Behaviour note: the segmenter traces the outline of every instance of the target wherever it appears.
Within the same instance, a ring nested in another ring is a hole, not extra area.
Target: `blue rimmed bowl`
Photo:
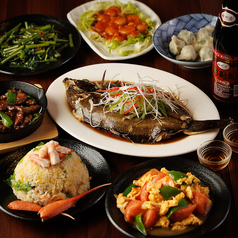
[[[218,17],[209,14],[199,13],[195,13],[193,14],[189,14],[178,17],[168,21],[164,23],[156,29],[155,33],[153,37],[153,43],[155,48],[160,55],[166,59],[176,64],[181,65],[187,68],[196,69],[208,67],[212,64],[212,60],[208,61],[201,62],[189,61],[182,61],[176,60],[176,56],[171,53],[169,49],[169,44],[173,35],[177,35],[181,30],[185,30],[191,31],[195,33],[199,31],[199,29],[208,26],[215,26]]]

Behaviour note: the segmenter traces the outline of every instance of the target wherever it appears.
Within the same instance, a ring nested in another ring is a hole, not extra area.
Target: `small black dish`
[[[63,36],[67,37],[71,33],[73,37],[74,46],[73,48],[69,47],[67,50],[63,51],[61,57],[58,58],[57,62],[46,64],[40,64],[37,68],[33,70],[25,68],[17,68],[11,67],[6,64],[0,66],[0,72],[2,73],[14,75],[33,75],[38,74],[49,71],[58,67],[64,64],[74,57],[78,51],[80,47],[81,43],[81,37],[77,29],[69,22],[59,18],[47,15],[39,14],[31,14],[27,15],[23,15],[12,18],[7,20],[0,23],[0,35],[10,30],[22,21],[23,24],[26,20],[29,24],[34,23],[39,26],[48,25],[46,24],[54,25],[54,28]]]
[[[6,132],[0,132],[0,143],[10,142],[18,140],[28,136],[38,129],[42,122],[47,108],[47,100],[45,92],[45,90],[34,85],[23,81],[3,81],[1,82],[0,83],[0,95],[2,95],[6,93],[8,89],[14,88],[16,89],[20,89],[25,93],[35,99],[42,109],[41,110],[41,114],[37,120],[30,124],[25,127],[18,130],[14,130]]]
[[[184,157],[170,157],[153,159],[142,163],[136,166],[132,167],[120,174],[118,178],[114,181],[108,190],[107,195],[106,193],[105,207],[107,215],[112,224],[121,232],[129,237],[136,238],[141,238],[145,237],[142,233],[125,221],[124,217],[120,210],[116,206],[116,200],[114,195],[121,193],[131,184],[133,180],[137,179],[152,168],[156,168],[159,170],[163,167],[169,170],[175,170],[183,172],[191,172],[203,182],[205,186],[209,186],[213,204],[213,205],[208,217],[202,225],[186,233],[175,236],[178,238],[192,238],[199,237],[212,231],[222,224],[227,217],[230,207],[231,200],[229,191],[225,183],[218,174],[197,162],[183,158]],[[156,237],[148,235],[147,237]],[[172,236],[166,236],[167,238]]]
[[[22,157],[33,148],[37,146],[40,141],[22,147],[14,152],[6,156],[0,160],[0,209],[7,214],[13,217],[24,220],[36,222],[41,222],[40,216],[33,212],[11,210],[7,207],[9,203],[17,199],[15,195],[14,195],[10,186],[8,186],[5,180],[8,179],[13,172],[17,164]],[[71,149],[78,154],[87,167],[89,174],[92,179],[90,181],[90,188],[94,187],[111,182],[111,174],[110,169],[107,162],[101,154],[96,150],[92,147],[80,142],[67,139],[55,139],[55,141],[58,141],[60,145],[67,147]],[[76,205],[69,209],[68,209],[66,213],[76,218],[76,216],[81,214],[90,208],[98,202],[104,195],[108,188],[107,186],[102,188],[98,189],[79,200]],[[57,222],[61,221],[70,220],[68,217],[59,215],[51,219],[44,221],[44,223],[53,222]],[[46,143],[50,140],[42,142]]]

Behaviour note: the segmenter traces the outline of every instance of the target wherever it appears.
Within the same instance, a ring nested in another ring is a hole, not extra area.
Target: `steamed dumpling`
[[[175,55],[176,55],[180,53],[182,48],[185,46],[185,42],[179,39],[174,35],[173,35],[171,39],[171,43],[170,41],[169,46],[170,52],[174,54]]]
[[[185,45],[190,45],[195,43],[196,42],[196,38],[194,33],[190,31],[186,30],[181,30],[178,35],[177,37],[181,40],[182,40],[187,44]]]
[[[213,47],[213,39],[212,35],[214,30],[214,27],[210,26],[206,26],[206,27],[200,29],[196,34],[196,39],[197,39],[195,44],[194,45],[195,51],[198,52],[199,52],[202,47],[205,46]]]
[[[215,29],[214,26],[206,26],[205,28],[211,32],[213,33],[214,29]]]
[[[202,38],[198,40],[197,40],[196,44],[193,45],[195,49],[196,52],[199,52],[203,46],[207,46],[208,47],[213,48],[213,37],[211,36],[207,36],[203,38]]]
[[[177,36],[172,36],[172,40],[169,44],[169,48],[171,52],[175,55],[177,60],[198,61],[208,61],[212,59],[213,55],[213,38],[212,33],[213,35],[214,27],[212,26],[205,26],[207,27],[200,28],[198,32],[196,33],[186,30],[181,30]]]
[[[208,26],[207,27],[201,28],[199,30],[196,34],[197,41],[199,41],[203,39],[208,37],[212,37],[213,31],[214,31],[214,27]]]
[[[195,61],[197,57],[197,53],[195,51],[194,47],[191,45],[187,45],[183,47],[179,55],[176,56],[176,59],[179,60]]]
[[[211,47],[207,46],[203,46],[199,52],[199,61],[203,62],[204,61],[208,61],[213,59],[213,49]]]

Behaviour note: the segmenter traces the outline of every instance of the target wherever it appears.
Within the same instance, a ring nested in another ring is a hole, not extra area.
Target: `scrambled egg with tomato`
[[[157,227],[162,227],[174,230],[183,230],[187,227],[193,225],[200,225],[203,223],[202,218],[206,216],[211,208],[212,202],[209,197],[209,188],[202,186],[200,180],[190,172],[185,174],[178,171],[169,171],[163,167],[160,171],[156,169],[152,169],[136,180],[122,193],[115,195],[117,204],[117,206],[124,215],[125,220],[130,223],[137,223],[139,219],[136,219],[137,216],[141,216],[140,222],[143,224],[135,224],[139,227],[143,227],[145,231]]]

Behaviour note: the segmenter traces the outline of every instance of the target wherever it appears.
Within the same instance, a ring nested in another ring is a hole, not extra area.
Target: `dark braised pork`
[[[36,100],[32,98],[22,91],[23,90],[10,89],[9,88],[8,92],[3,95],[0,96],[0,111],[9,117],[13,122],[11,126],[7,126],[5,125],[3,115],[0,119],[0,132],[3,132],[12,130],[16,130],[24,127],[31,123],[34,119],[35,118],[39,117],[41,108],[41,106],[37,104]],[[8,100],[8,93],[15,93],[16,95],[14,102],[9,103]]]

